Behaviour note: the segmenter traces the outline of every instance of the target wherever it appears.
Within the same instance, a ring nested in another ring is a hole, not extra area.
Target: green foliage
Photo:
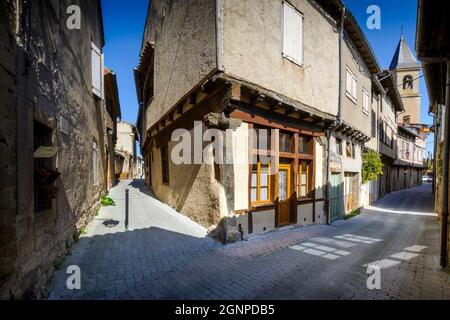
[[[105,195],[101,198],[101,202],[102,206],[115,206],[115,204],[114,200],[110,197],[106,195]]]
[[[354,210],[350,213],[345,216],[344,219],[344,220],[348,220],[354,217],[359,215],[361,213],[360,209],[356,209]]]
[[[383,174],[383,165],[380,154],[374,151],[368,151],[363,153],[362,160],[362,179],[363,184],[376,180],[378,176]]]

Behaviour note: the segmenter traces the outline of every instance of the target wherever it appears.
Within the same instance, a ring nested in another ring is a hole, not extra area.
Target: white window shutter
[[[346,91],[350,94],[352,94],[352,88],[353,78],[349,71],[350,70],[347,70],[347,74]]]
[[[284,1],[283,6],[283,54],[287,57],[293,60],[298,63],[303,64],[303,18],[301,14],[297,11],[290,5]]]
[[[352,88],[352,92],[353,98],[357,99],[357,82],[354,76],[353,75]]]
[[[103,88],[104,76],[103,77],[104,72],[103,55],[98,47],[92,42],[92,87],[93,93],[97,96],[102,99],[104,98],[104,92]]]

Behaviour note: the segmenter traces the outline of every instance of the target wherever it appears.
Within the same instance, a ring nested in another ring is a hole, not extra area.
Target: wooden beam
[[[241,99],[241,88],[240,84],[232,83],[231,86],[231,99],[236,101],[240,101]]]
[[[279,109],[283,106],[283,103],[282,102],[278,102],[274,104],[271,106],[271,111],[275,111]]]
[[[259,94],[255,95],[251,101],[252,106],[253,105],[256,105],[262,102],[266,99],[266,96],[262,94]]]
[[[268,117],[266,113],[257,114],[253,112],[252,113],[237,109],[238,110],[233,111],[230,116],[234,118],[240,119],[246,122],[260,125],[265,126],[271,128],[275,128],[287,131],[295,132],[307,135],[316,136],[324,136],[325,134],[320,128],[314,129],[310,127],[305,128],[306,124],[302,124],[298,123],[298,120],[290,118],[287,122],[286,119],[277,119],[277,116],[273,115],[274,116]],[[278,117],[285,117],[278,113]]]

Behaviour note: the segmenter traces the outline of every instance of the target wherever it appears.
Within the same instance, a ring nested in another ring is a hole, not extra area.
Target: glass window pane
[[[299,153],[302,154],[310,154],[312,150],[309,149],[311,149],[310,146],[312,138],[310,137],[304,137],[300,136],[299,139]]]
[[[285,201],[287,198],[287,171],[283,170],[280,170],[279,173],[279,197],[280,201]]]
[[[303,173],[302,174],[302,183],[300,184],[305,185],[306,185],[307,181],[307,173],[305,172]]]
[[[267,187],[268,185],[268,174],[266,173],[261,173],[260,180],[260,186],[263,187]]]
[[[271,132],[269,129],[265,129],[257,128],[254,132],[255,136],[254,137],[254,147],[260,150],[270,150],[271,142]]]
[[[280,152],[285,152],[289,153],[292,152],[291,143],[291,138],[289,134],[284,133],[280,133],[279,138],[279,148]]]
[[[260,201],[267,201],[269,200],[268,195],[268,188],[266,187],[261,187],[260,190]]]
[[[252,187],[256,188],[257,186],[257,174],[258,173],[254,172],[252,173],[251,186]]]
[[[304,186],[301,186],[301,196],[304,197],[307,195],[307,190],[306,185],[302,185]]]
[[[253,202],[257,201],[257,190],[256,188],[252,188],[251,191],[251,201]]]

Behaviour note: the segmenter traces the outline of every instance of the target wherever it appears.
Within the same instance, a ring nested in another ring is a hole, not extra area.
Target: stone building
[[[118,139],[118,121],[121,117],[121,110],[116,75],[113,71],[105,68],[105,110],[104,114],[105,118],[105,126],[106,130],[104,130],[105,136],[105,158],[106,162],[105,166],[107,174],[105,176],[105,184],[108,190],[113,186],[117,179],[117,174],[116,169],[117,163],[120,163],[121,159],[117,159],[116,152],[116,147]]]
[[[383,163],[383,173],[376,181],[372,181],[363,186],[363,194],[362,205],[365,206],[372,204],[393,190],[392,186],[394,179],[392,178],[393,166],[397,156],[397,141],[398,123],[397,125],[398,114],[404,112],[403,102],[396,86],[395,76],[387,70],[385,70],[377,76],[379,86],[373,86],[371,109],[371,140],[365,146],[366,149],[378,152]]]
[[[362,206],[362,192],[361,188],[362,180],[361,170],[362,166],[362,156],[365,144],[371,140],[371,129],[372,117],[371,108],[372,96],[374,89],[380,86],[376,75],[380,73],[381,69],[373,52],[358,24],[354,23],[354,19],[351,12],[345,10],[344,31],[341,35],[341,50],[340,54],[342,58],[340,63],[341,73],[341,91],[339,97],[339,108],[337,116],[338,123],[336,127],[332,128],[332,134],[330,146],[330,174],[329,179],[331,187],[330,208],[330,220],[342,219],[345,215]]]
[[[422,184],[422,177],[424,170],[424,157],[426,149],[426,144],[427,134],[424,133],[427,126],[421,124],[420,120],[421,104],[420,78],[421,66],[417,61],[407,43],[405,38],[402,34],[390,66],[390,70],[396,80],[397,86],[402,99],[405,111],[398,116],[398,125],[397,154],[392,173],[392,186],[391,191],[395,191],[417,186]]]
[[[119,173],[118,177],[121,179],[134,179],[137,175],[137,165],[138,161],[137,154],[137,143],[139,140],[139,135],[137,131],[136,126],[127,122],[122,121],[117,124],[117,130],[118,138],[115,151],[117,157],[121,158],[121,166],[119,169]]]
[[[421,66],[416,60],[403,35],[400,39],[389,69],[377,75],[381,86],[372,99],[372,110],[374,117],[371,125],[373,134],[371,140],[365,146],[366,148],[380,153],[383,163],[383,173],[379,178],[363,187],[363,206],[370,205],[377,200],[394,191],[415,187],[422,184],[422,175],[424,171],[424,158],[429,130],[428,126],[420,123],[421,95],[419,84]]]
[[[393,186],[392,191],[402,190],[422,185],[422,177],[424,169],[424,163],[425,143],[422,139],[419,130],[414,127],[402,125],[398,125],[397,152],[397,157],[394,163],[393,182]]]
[[[100,197],[110,183],[107,172],[109,146],[114,143],[114,132],[110,133],[107,128],[114,130],[114,120],[119,110],[114,81],[109,73],[106,77],[106,86],[115,90],[104,92],[105,82],[102,49],[104,42],[101,2],[84,0],[72,1],[61,0],[23,1],[4,0],[0,2],[0,106],[1,110],[0,143],[1,188],[0,197],[0,299],[41,298],[47,282],[72,243],[78,238],[79,230],[91,220],[99,206]],[[82,21],[79,29],[70,28],[68,9],[72,4],[75,14],[80,9]],[[104,95],[109,96],[105,105]]]
[[[433,127],[435,136],[434,155],[435,161],[434,165],[435,169],[434,177],[435,209],[438,214],[441,225],[441,255],[440,263],[441,267],[447,267],[450,254],[450,232],[448,216],[449,212],[449,185],[443,181],[449,181],[449,154],[450,112],[445,111],[450,109],[450,32],[450,21],[447,16],[450,9],[450,2],[434,2],[419,0],[418,5],[416,45],[417,57],[421,61],[426,81],[429,99],[429,112],[435,116]]]
[[[402,97],[405,110],[398,119],[399,123],[408,125],[411,124],[420,124],[420,112],[421,96],[419,82],[421,69],[421,65],[416,60],[403,34],[402,34],[396,50],[389,68],[393,73],[397,82],[397,87]]]
[[[352,14],[346,10],[341,1],[242,1],[234,0],[220,1],[198,0],[188,3],[161,0],[151,2],[145,29],[139,63],[135,71],[139,108],[137,127],[141,134],[147,184],[161,200],[207,227],[216,227],[228,241],[252,233],[260,233],[291,224],[304,225],[323,223],[342,217],[345,210],[360,207],[361,154],[364,143],[371,139],[371,115],[370,110],[372,87],[378,80],[374,76],[381,71],[371,48]],[[203,156],[216,159],[212,162],[202,161]],[[175,164],[173,157],[181,156],[182,160]],[[330,210],[336,210],[336,215],[330,215]]]

